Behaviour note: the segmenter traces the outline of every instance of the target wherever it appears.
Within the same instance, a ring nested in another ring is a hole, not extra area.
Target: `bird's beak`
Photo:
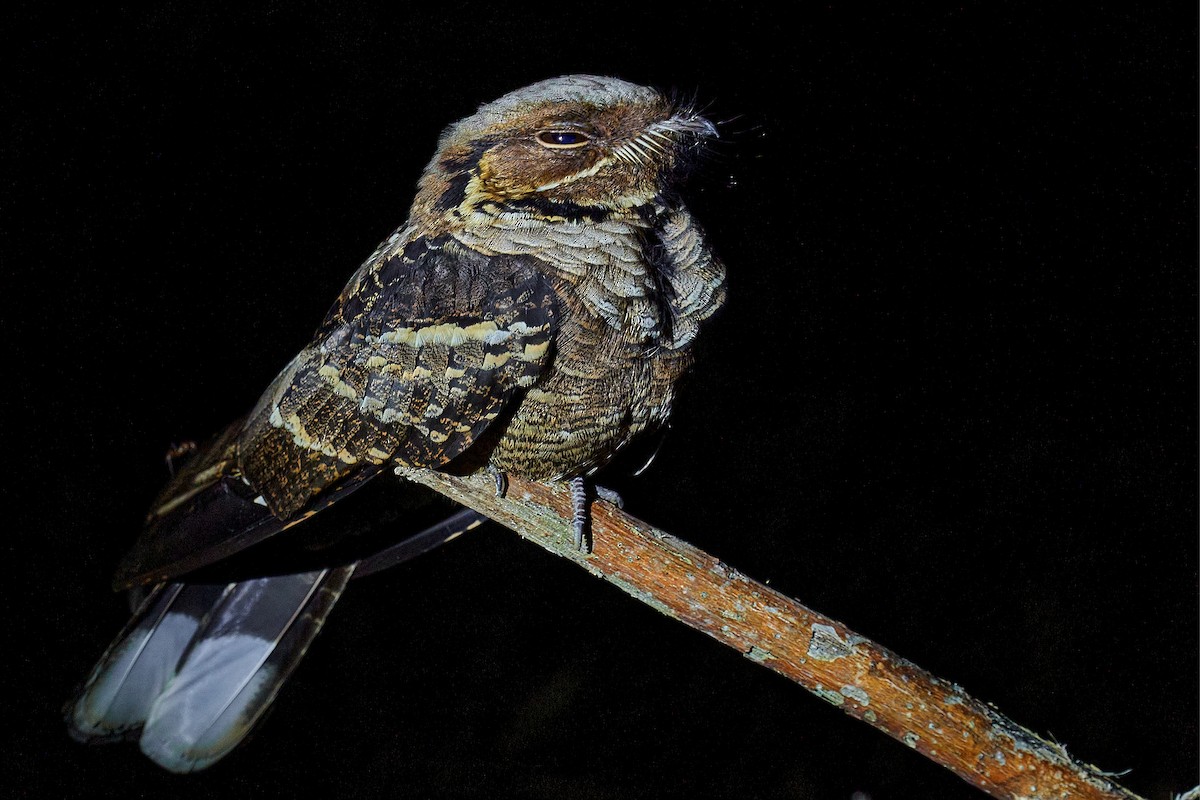
[[[649,131],[656,132],[691,135],[700,138],[718,138],[719,134],[715,125],[706,118],[691,114],[679,114],[650,126]]]

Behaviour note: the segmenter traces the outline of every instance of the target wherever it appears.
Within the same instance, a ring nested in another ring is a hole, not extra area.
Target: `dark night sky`
[[[245,409],[309,336],[355,266],[401,221],[441,127],[515,87],[556,74],[591,71],[695,94],[726,126],[690,203],[729,266],[731,304],[712,328],[658,461],[638,480],[611,474],[629,509],[931,670],[1121,779],[1129,789],[1158,800],[1197,784],[1197,16],[1097,9],[1075,14],[965,6],[923,12],[800,7],[796,23],[739,4],[693,4],[682,15],[648,3],[622,7],[610,3],[400,7],[379,16],[329,3],[251,11],[165,5],[152,12],[19,10],[5,25],[0,233],[7,374],[4,411],[8,720],[0,787],[7,797],[291,796],[306,789],[360,796],[477,797],[982,798],[941,768],[743,658],[496,527],[352,586],[264,724],[242,749],[205,774],[170,777],[128,747],[86,748],[67,739],[58,709],[125,619],[123,600],[107,590],[109,576],[165,475],[161,456],[169,442],[205,437]],[[358,511],[395,515],[383,486]]]

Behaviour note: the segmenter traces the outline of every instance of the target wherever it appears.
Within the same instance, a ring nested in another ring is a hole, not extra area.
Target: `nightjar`
[[[518,475],[532,480],[573,481],[573,489],[635,437],[661,427],[671,411],[678,379],[691,367],[697,330],[725,301],[724,269],[678,194],[681,180],[716,127],[659,91],[605,76],[571,75],[543,81],[507,94],[445,130],[419,184],[408,218],[356,271],[307,346],[285,367],[248,414],[187,460],[152,506],[142,535],[119,567],[114,583],[137,598],[135,616],[102,658],[66,712],[70,733],[84,742],[134,738],[154,761],[174,772],[201,770],[230,752],[258,720],[317,632],[351,575],[368,568],[360,560],[287,574],[214,582],[202,570],[303,521],[391,466]],[[403,542],[389,559],[408,557],[446,540],[479,519],[465,510]],[[584,505],[576,507],[577,537]]]

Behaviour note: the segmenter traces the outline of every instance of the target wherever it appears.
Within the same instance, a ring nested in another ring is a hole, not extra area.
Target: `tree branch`
[[[900,741],[996,798],[1078,798],[1082,800],[1140,800],[1096,767],[1074,761],[1062,746],[1048,742],[947,682],[836,622],[735,571],[714,557],[599,500],[591,506],[592,553],[581,553],[572,546],[570,493],[564,485],[548,485],[511,478],[506,497],[498,497],[491,476],[458,477],[431,471],[405,470],[402,474],[490,517],[542,547],[611,582],[635,598],[741,652],[746,657],[793,680],[817,696]]]

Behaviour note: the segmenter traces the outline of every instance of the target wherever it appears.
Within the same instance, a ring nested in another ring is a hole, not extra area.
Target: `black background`
[[[308,337],[355,266],[401,221],[441,127],[509,90],[558,73],[589,71],[695,94],[726,125],[690,202],[729,266],[731,303],[705,336],[701,361],[656,463],[635,482],[614,474],[631,510],[904,655],[1121,778],[1126,787],[1158,800],[1197,784],[1196,18],[1099,8],[1072,14],[968,4],[916,11],[798,6],[795,21],[737,3],[667,7],[602,3],[395,6],[377,14],[328,3],[235,10],[162,4],[154,11],[17,10],[6,24],[0,239],[3,289],[6,617],[3,793],[15,797],[292,796],[307,789],[368,797],[982,797],[956,777],[775,675],[496,527],[351,587],[266,722],[243,748],[205,774],[168,776],[129,746],[86,748],[67,739],[58,710],[126,616],[107,579],[165,474],[161,455],[170,442],[206,436],[245,409]]]

